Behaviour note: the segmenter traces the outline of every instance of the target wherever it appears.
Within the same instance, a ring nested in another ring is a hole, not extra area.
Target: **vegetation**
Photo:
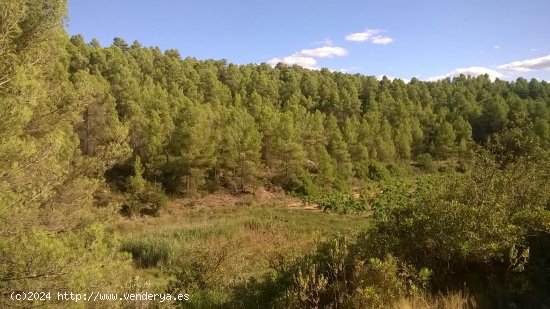
[[[348,308],[418,306],[540,307],[550,305],[550,260],[547,250],[550,240],[550,84],[539,80],[491,81],[488,76],[448,78],[437,82],[391,80],[283,65],[234,65],[222,60],[202,60],[181,57],[178,51],[147,47],[115,38],[111,46],[101,47],[96,39],[88,43],[79,35],[69,38],[62,25],[66,12],[65,0],[0,0],[0,292],[0,308],[19,306],[8,298],[10,291],[143,291],[148,285],[131,276],[141,275],[156,282],[153,288],[161,292],[183,292],[192,295],[189,302],[169,305],[199,307],[301,308],[344,307]],[[240,199],[242,204],[190,209],[179,202],[200,200],[227,191]],[[257,199],[265,189],[281,201],[296,203],[294,209]],[[26,302],[24,306],[57,307],[59,302]],[[299,197],[325,211],[311,210],[289,196]]]

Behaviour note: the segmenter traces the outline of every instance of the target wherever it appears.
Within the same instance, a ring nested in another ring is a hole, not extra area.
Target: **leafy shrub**
[[[362,212],[367,210],[367,206],[365,202],[362,198],[356,198],[349,194],[344,193],[337,191],[332,191],[312,198],[313,202],[317,203],[319,207],[323,209],[323,211],[328,212],[342,213],[342,214]]]
[[[129,196],[127,204],[121,209],[121,213],[130,217],[136,214],[158,216],[160,209],[166,205],[168,201],[168,199],[162,188],[159,184],[153,184],[145,181],[142,191],[134,192]]]
[[[381,258],[372,257],[368,259],[356,255],[355,247],[345,237],[336,237],[320,244],[315,252],[301,258],[288,260],[282,259],[272,264],[275,270],[274,276],[267,277],[263,283],[248,282],[238,290],[240,299],[237,307],[310,308],[380,308],[403,297],[418,295],[424,292],[432,272],[426,269],[417,270],[389,255]]]
[[[390,174],[390,173],[386,167],[382,164],[374,161],[372,161],[368,163],[367,168],[367,176],[370,180],[377,181],[385,180],[385,179],[389,178]]]
[[[236,240],[224,237],[217,237],[207,241],[188,246],[178,251],[180,255],[175,259],[168,270],[169,278],[167,292],[172,294],[185,293],[192,295],[189,302],[178,304],[184,308],[219,308],[229,301],[230,296],[223,284],[235,278],[234,261],[229,260],[234,256],[239,249]]]
[[[432,156],[428,153],[424,153],[419,155],[416,157],[416,163],[418,167],[424,171],[429,172],[435,171],[436,167],[434,160],[433,162]]]
[[[147,205],[147,207],[153,214],[157,215],[159,210],[167,204],[168,199],[162,188],[160,184],[154,183],[155,184],[148,183],[144,191],[141,196],[141,200],[143,204]]]
[[[422,181],[390,185],[373,199],[372,205],[375,228],[363,236],[359,243],[367,256],[376,250],[378,256],[389,252],[400,259],[418,267],[428,267],[434,271],[433,282],[435,288],[443,290],[457,288],[465,282],[476,287],[500,306],[511,300],[514,296],[528,291],[522,272],[530,269],[529,261],[534,258],[530,252],[531,235],[540,235],[541,231],[550,232],[550,213],[547,206],[550,201],[548,190],[548,161],[544,157],[533,162],[527,159],[508,164],[505,168],[491,156],[480,152],[475,159],[472,170],[463,175],[459,174],[426,178]]]
[[[308,173],[302,173],[297,174],[293,174],[283,179],[275,179],[275,183],[281,183],[283,189],[287,192],[301,196],[311,196],[317,194],[320,190],[318,185],[316,184]]]

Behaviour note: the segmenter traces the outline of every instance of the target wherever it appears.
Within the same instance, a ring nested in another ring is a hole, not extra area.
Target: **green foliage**
[[[144,214],[155,215],[159,215],[159,210],[167,204],[168,200],[160,184],[147,182],[143,177],[144,170],[139,156],[136,156],[134,164],[134,175],[129,177],[128,192],[129,193],[128,204],[123,207],[122,213],[128,216],[131,216],[137,213]]]
[[[264,305],[287,307],[321,307],[325,306],[374,307],[425,290],[428,277],[436,290],[454,289],[465,282],[474,289],[491,295],[495,304],[500,307],[517,298],[542,300],[531,307],[538,307],[546,300],[548,262],[546,252],[549,228],[548,150],[550,146],[550,84],[536,80],[490,81],[488,76],[455,78],[437,82],[399,81],[282,65],[231,65],[225,61],[185,59],[175,50],[164,51],[115,38],[112,45],[103,49],[95,39],[88,45],[80,35],[68,38],[62,26],[67,4],[62,0],[0,1],[0,273],[0,291],[119,289],[124,281],[126,255],[119,253],[119,241],[109,227],[112,204],[97,200],[106,187],[104,176],[120,185],[127,197],[126,213],[156,214],[168,202],[164,191],[194,197],[202,191],[225,187],[236,193],[254,192],[262,183],[278,186],[296,194],[313,197],[325,211],[344,213],[364,212],[371,205],[375,227],[360,238],[352,251],[341,239],[321,246],[315,253],[281,267],[263,283],[268,292],[259,291]],[[198,296],[193,306],[228,303],[229,291],[217,289],[223,279],[224,261],[235,246],[218,246],[219,252],[187,248],[194,259],[176,258],[170,243],[154,239],[128,241],[123,247],[141,267],[173,265],[171,291],[195,290]],[[421,177],[414,181],[386,183],[391,174],[383,164],[408,164],[411,157],[423,171],[434,171],[433,159],[462,162],[461,174]],[[354,189],[356,178],[374,180],[361,199],[342,193]],[[14,307],[6,298],[0,298],[0,307]],[[261,229],[251,222],[249,229]]]
[[[424,153],[419,155],[416,157],[416,165],[421,169],[426,172],[431,172],[435,171],[436,165],[432,158],[432,156],[428,153]]]
[[[372,205],[376,228],[365,236],[360,242],[369,248],[365,254],[370,254],[375,249],[381,253],[390,252],[414,265],[431,268],[434,273],[433,282],[438,289],[457,288],[458,282],[467,282],[481,292],[485,289],[489,290],[493,301],[501,302],[517,294],[525,293],[525,290],[517,290],[512,286],[513,278],[519,278],[531,257],[529,247],[531,237],[549,228],[547,223],[550,216],[547,207],[550,197],[544,189],[548,184],[545,180],[548,172],[547,154],[521,158],[502,169],[492,156],[482,151],[475,157],[473,169],[464,175],[440,176],[428,178],[424,181],[390,186],[373,198]],[[476,273],[468,273],[466,269],[476,268]],[[367,246],[371,243],[376,243],[378,247]]]
[[[437,159],[464,159],[477,143],[483,145],[494,132],[508,132],[512,140],[516,129],[529,122],[535,124],[527,131],[545,147],[549,146],[550,113],[545,102],[548,96],[548,84],[534,80],[529,82],[536,91],[529,92],[509,82],[491,82],[484,76],[474,78],[461,76],[449,81],[404,83],[385,79],[379,81],[372,77],[334,73],[326,70],[312,71],[295,66],[235,65],[222,61],[182,58],[175,49],[163,53],[157,48],[142,47],[137,41],[130,46],[118,37],[110,48],[101,48],[95,43],[86,44],[81,36],[74,36],[66,46],[70,61],[68,77],[77,84],[81,97],[93,95],[96,99],[86,101],[85,120],[77,126],[81,149],[88,155],[95,155],[99,147],[114,148],[128,134],[128,146],[140,157],[145,168],[143,177],[151,182],[160,182],[165,190],[173,194],[195,196],[204,191],[226,188],[238,193],[250,192],[266,182],[297,192],[305,172],[320,188],[349,190],[355,177],[362,179],[369,178],[369,162],[409,164],[410,159],[426,153]],[[116,163],[123,163],[126,157],[119,155]]]
[[[66,10],[66,0],[24,1],[0,1],[0,105],[0,257],[0,291],[25,291],[86,290],[92,287],[98,291],[115,291],[119,289],[128,269],[125,255],[118,253],[119,240],[108,227],[111,210],[95,208],[95,191],[102,186],[104,171],[129,153],[124,141],[124,129],[113,114],[114,104],[102,80],[80,74],[73,79],[69,77],[69,62],[74,62],[74,66],[87,66],[86,55],[72,58],[67,48],[70,44],[62,26]],[[7,297],[0,297],[0,308],[10,308],[19,306],[32,307],[38,306],[55,307],[62,305],[57,300],[49,303],[28,302],[24,304],[13,302]],[[86,84],[89,88],[79,89]]]
[[[173,250],[168,242],[162,239],[156,238],[149,238],[147,239],[135,239],[127,240],[122,244],[121,249],[122,251],[130,253],[136,265],[140,267],[146,268],[166,265],[169,263],[173,254]]]
[[[307,173],[302,172],[296,175],[292,175],[282,182],[282,188],[286,191],[296,195],[306,197],[310,196],[314,196],[319,193],[321,189]]]
[[[374,161],[372,161],[368,163],[367,168],[367,175],[368,179],[375,181],[379,181],[388,179],[390,175],[390,173],[386,167],[382,164]]]
[[[550,282],[538,275],[549,267],[547,257],[541,250],[541,244],[548,242],[550,212],[548,208],[550,197],[546,188],[549,169],[548,153],[536,151],[528,156],[516,157],[504,165],[497,157],[480,150],[474,157],[471,170],[465,174],[431,175],[390,183],[373,183],[365,191],[365,199],[372,209],[374,226],[360,235],[356,242],[350,243],[338,238],[321,245],[315,252],[302,258],[287,260],[283,259],[272,264],[277,272],[260,283],[247,283],[247,287],[255,292],[255,305],[291,308],[334,306],[352,307],[385,308],[405,298],[422,299],[426,293],[460,290],[466,286],[483,305],[502,306],[519,299],[525,305],[539,306],[549,301],[545,291]],[[336,194],[326,198],[326,205],[338,205]]]
[[[130,193],[135,194],[137,195],[145,190],[146,181],[143,179],[143,175],[144,169],[139,156],[138,155],[135,159],[134,164],[134,175],[129,178],[129,189]]]
[[[342,214],[351,213],[356,213],[363,212],[367,210],[367,206],[365,202],[362,198],[357,198],[352,195],[344,193],[337,191],[333,191],[318,195],[313,197],[312,201],[318,205],[323,211],[327,212],[344,213]]]
[[[352,244],[345,237],[334,237],[328,241],[320,244],[315,252],[302,258],[291,260],[280,259],[271,263],[276,271],[276,276],[266,278],[266,283],[257,285],[248,284],[249,294],[240,297],[253,297],[253,292],[257,293],[256,306],[268,306],[278,308],[313,308],[334,307],[357,308],[384,308],[401,297],[419,295],[427,288],[431,273],[428,269],[417,270],[389,255],[383,258],[371,258],[364,261],[358,257]],[[254,299],[250,299],[251,303],[247,306],[252,307]]]

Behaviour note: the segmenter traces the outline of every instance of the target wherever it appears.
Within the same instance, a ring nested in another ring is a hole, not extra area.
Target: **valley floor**
[[[259,279],[270,271],[270,264],[283,257],[298,256],[313,251],[318,243],[333,235],[338,234],[352,237],[369,224],[368,215],[345,215],[323,212],[314,205],[307,205],[299,200],[280,193],[261,192],[251,195],[234,196],[226,193],[213,194],[198,198],[173,199],[157,218],[148,216],[129,218],[121,217],[117,223],[117,229],[123,240],[123,247],[133,255],[135,266],[135,275],[148,282],[151,290],[165,290],[175,269],[189,267],[207,267],[202,273],[209,273],[208,283],[222,288],[231,284],[252,278]]]

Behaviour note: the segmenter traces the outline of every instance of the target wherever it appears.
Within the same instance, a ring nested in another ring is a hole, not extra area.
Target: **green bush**
[[[419,155],[416,157],[416,165],[422,170],[427,172],[431,172],[435,171],[436,167],[436,165],[432,158],[432,156],[428,153],[424,153]]]
[[[530,290],[531,283],[525,279],[524,271],[543,271],[540,265],[528,263],[534,258],[530,249],[533,235],[541,235],[550,232],[550,213],[548,206],[550,201],[547,156],[532,162],[528,158],[512,163],[504,167],[491,156],[480,152],[475,160],[471,171],[464,174],[431,177],[412,183],[392,184],[373,199],[372,207],[375,228],[363,236],[359,246],[365,249],[365,256],[371,255],[374,250],[379,256],[389,252],[400,259],[418,267],[428,267],[434,271],[433,282],[436,289],[444,290],[460,288],[465,282],[479,293],[487,293],[486,297],[499,306]]]
[[[147,183],[145,190],[141,193],[140,198],[141,202],[146,206],[142,210],[144,209],[154,215],[158,215],[159,210],[167,204],[168,199],[162,188],[160,184],[154,183]]]
[[[130,193],[127,204],[121,209],[121,213],[130,217],[136,214],[158,216],[160,209],[167,205],[168,199],[162,188],[159,184],[147,182],[143,182],[143,189]]]
[[[231,259],[240,252],[239,243],[236,239],[227,237],[218,237],[182,247],[178,252],[179,256],[175,257],[167,272],[169,278],[166,292],[174,294],[187,293],[191,295],[190,301],[179,304],[177,305],[185,308],[217,308],[222,307],[230,301],[230,294],[226,284],[235,278],[235,262]]]
[[[386,167],[382,164],[374,161],[368,163],[367,168],[367,176],[370,180],[377,181],[388,179],[390,175],[390,173]]]
[[[402,297],[418,295],[426,290],[431,273],[428,269],[416,270],[409,265],[404,264],[391,255],[379,258],[375,257],[364,259],[356,254],[356,247],[344,237],[335,237],[325,242],[320,244],[315,252],[301,258],[288,260],[282,259],[272,263],[275,273],[266,277],[263,283],[253,282],[248,282],[240,286],[237,290],[238,300],[235,307],[265,308],[382,308]]]
[[[405,169],[401,166],[396,164],[390,164],[386,165],[386,168],[390,174],[390,175],[395,176],[401,176],[406,174],[406,173]]]
[[[275,179],[276,184],[278,182],[282,184],[282,188],[287,192],[300,196],[312,196],[316,194],[321,191],[319,187],[313,180],[311,176],[308,173],[302,172],[297,174],[294,174],[284,179]]]
[[[356,198],[349,194],[343,193],[338,191],[334,191],[312,197],[312,201],[318,204],[318,206],[326,212],[332,212],[345,214],[348,213],[355,213],[362,212],[367,210],[367,206],[365,202],[362,198]]]

